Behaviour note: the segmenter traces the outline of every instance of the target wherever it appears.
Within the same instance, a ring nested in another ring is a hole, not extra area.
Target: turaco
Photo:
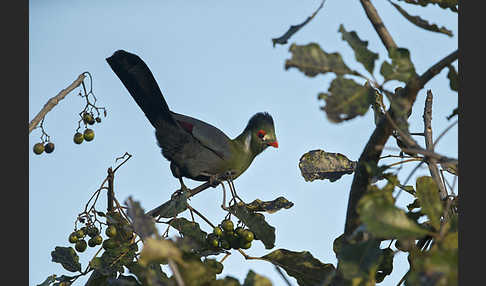
[[[187,189],[183,182],[182,177],[209,182],[214,186],[218,185],[222,180],[227,180],[230,173],[232,180],[240,176],[250,165],[255,157],[269,146],[278,148],[278,142],[276,138],[273,119],[269,113],[260,112],[251,117],[241,134],[232,140],[216,127],[195,118],[173,112],[169,108],[151,71],[141,58],[134,54],[119,49],[110,57],[106,59],[111,68],[119,78],[154,127],[157,141],[162,150],[162,154],[170,163],[170,168],[174,177],[179,179],[182,191]]]

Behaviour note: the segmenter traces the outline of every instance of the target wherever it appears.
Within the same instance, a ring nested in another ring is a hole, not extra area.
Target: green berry
[[[90,237],[94,237],[98,235],[99,233],[99,229],[97,227],[93,226],[92,226],[88,228],[87,233]]]
[[[85,237],[85,233],[83,229],[80,229],[75,232],[77,237],[80,239],[84,238]]]
[[[78,239],[76,232],[74,232],[70,234],[69,237],[69,242],[71,243],[75,243],[79,240]]]
[[[83,134],[82,134],[78,132],[76,132],[73,138],[74,143],[76,144],[80,144],[84,141],[84,137]]]
[[[81,239],[82,240],[78,240],[75,245],[75,249],[79,252],[84,252],[86,250],[87,246],[87,244],[85,240]]]
[[[249,249],[251,246],[251,242],[246,242],[242,244],[240,248],[243,249]]]
[[[211,247],[216,248],[219,246],[219,240],[216,238],[210,238],[208,241],[208,243]]]
[[[221,240],[221,246],[222,248],[227,250],[231,249],[230,243],[226,240]]]
[[[83,118],[83,120],[84,122],[90,124],[88,125],[93,125],[95,122],[95,120],[92,115],[88,113],[84,113]]]
[[[241,237],[244,230],[242,227],[238,227],[235,229],[235,233],[239,236]]]
[[[254,236],[253,232],[252,232],[249,230],[244,230],[241,237],[242,237],[244,241],[249,242],[250,242],[254,240]]]
[[[217,237],[221,237],[223,234],[223,232],[221,228],[219,227],[215,227],[213,230],[213,235],[214,233]]]
[[[95,247],[96,245],[95,240],[94,242],[93,238],[90,238],[88,241],[88,246],[91,247]]]
[[[94,132],[93,130],[88,128],[88,129],[85,130],[83,135],[84,139],[84,140],[88,141],[88,142],[93,140],[95,136]]]
[[[101,245],[103,240],[101,236],[99,235],[97,235],[92,238],[94,241],[96,245]]]
[[[43,144],[41,143],[36,143],[33,147],[33,152],[38,155],[42,154],[43,153],[45,148]]]
[[[52,153],[54,150],[54,144],[52,142],[48,142],[50,143],[47,143],[44,147],[46,153]]]
[[[224,231],[227,232],[233,231],[234,226],[232,221],[227,219],[226,219],[222,221],[221,226]]]
[[[105,233],[108,237],[112,238],[112,237],[116,236],[117,232],[117,230],[115,226],[111,225],[106,229]]]

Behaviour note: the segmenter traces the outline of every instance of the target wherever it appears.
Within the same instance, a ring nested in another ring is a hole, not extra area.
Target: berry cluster
[[[74,135],[73,139],[74,143],[79,144],[80,144],[84,141],[85,141],[89,142],[93,140],[95,136],[94,130],[89,128],[87,128],[87,125],[93,125],[96,123],[101,123],[101,118],[98,116],[95,118],[92,113],[84,112],[82,116],[82,119],[86,127],[85,129],[83,133],[77,132]]]
[[[75,243],[75,249],[80,253],[86,250],[87,246],[94,247],[101,244],[103,242],[103,238],[100,236],[100,232],[98,228],[94,226],[85,226],[80,229],[75,231],[70,234],[68,239],[70,243]],[[90,238],[87,243],[85,239],[86,235],[90,237]]]
[[[238,227],[234,228],[234,225],[232,221],[228,219],[224,219],[220,225],[214,228],[212,233],[208,234],[206,239],[209,245],[213,248],[222,248],[226,250],[233,249],[247,249],[251,247],[251,244],[254,239],[254,233],[248,229],[244,229],[243,227]]]

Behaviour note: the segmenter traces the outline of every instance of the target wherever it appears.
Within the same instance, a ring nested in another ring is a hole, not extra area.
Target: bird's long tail
[[[178,125],[171,114],[168,106],[153,75],[148,67],[142,59],[136,55],[122,50],[118,50],[110,57],[106,59],[112,69],[122,82],[144,113],[154,127],[157,128],[161,122],[161,120],[172,125]]]

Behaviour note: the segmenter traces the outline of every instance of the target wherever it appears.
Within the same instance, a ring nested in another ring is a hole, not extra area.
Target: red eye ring
[[[266,134],[267,133],[263,130],[259,130],[258,133],[258,137],[262,139]]]

